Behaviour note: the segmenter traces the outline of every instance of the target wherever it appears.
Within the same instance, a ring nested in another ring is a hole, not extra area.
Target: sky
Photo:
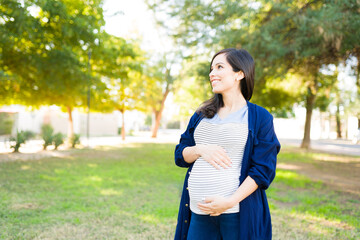
[[[104,9],[105,27],[105,31],[113,35],[127,39],[141,38],[142,42],[141,47],[145,50],[158,52],[166,49],[170,49],[171,46],[170,41],[167,37],[158,33],[152,11],[148,10],[144,0],[105,0],[103,8]],[[115,15],[113,14],[117,12],[123,12],[119,14]]]

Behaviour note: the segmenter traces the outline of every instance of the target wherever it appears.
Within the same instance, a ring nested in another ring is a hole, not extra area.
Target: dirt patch
[[[10,207],[15,210],[28,209],[35,210],[33,209],[37,209],[41,208],[36,204],[32,203],[16,203],[18,204],[14,204]]]
[[[17,161],[15,160],[25,161],[38,160],[44,158],[51,157],[66,158],[70,157],[70,152],[68,151],[38,151],[40,152],[30,153],[0,153],[0,163],[2,162]]]
[[[360,158],[355,158],[351,161],[344,161],[340,162],[334,161],[329,161],[319,160],[311,162],[312,163],[297,162],[282,164],[278,164],[277,168],[282,169],[289,170],[293,170],[299,173],[308,177],[313,180],[319,180],[328,185],[335,190],[346,192],[357,195],[360,198]]]

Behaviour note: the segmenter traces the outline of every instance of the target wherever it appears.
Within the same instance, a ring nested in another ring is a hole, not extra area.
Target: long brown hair
[[[254,85],[255,69],[255,65],[254,61],[252,57],[246,50],[242,49],[228,48],[229,49],[224,49],[216,53],[213,57],[210,64],[210,73],[211,71],[211,66],[213,62],[214,58],[220,54],[225,54],[226,59],[231,66],[234,72],[242,71],[244,74],[244,78],[240,82],[240,89],[242,94],[246,100],[250,100],[252,96]],[[209,99],[200,105],[196,112],[203,115],[208,118],[212,118],[216,114],[220,108],[224,106],[222,95],[215,93],[213,97]]]

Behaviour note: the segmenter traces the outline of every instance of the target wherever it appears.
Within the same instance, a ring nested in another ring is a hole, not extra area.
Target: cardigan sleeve
[[[183,134],[182,134],[178,145],[176,145],[175,150],[175,164],[180,167],[184,167],[188,168],[192,165],[188,163],[184,160],[182,152],[186,147],[195,145],[193,134],[194,134],[195,124],[199,116],[197,113],[194,113],[189,122],[187,128]]]
[[[249,176],[256,182],[260,189],[267,189],[275,176],[277,156],[280,150],[280,144],[276,136],[274,129],[273,122],[273,116],[268,112],[266,118],[261,121],[259,129],[256,135],[255,135],[253,152],[252,153],[250,167],[249,172]]]

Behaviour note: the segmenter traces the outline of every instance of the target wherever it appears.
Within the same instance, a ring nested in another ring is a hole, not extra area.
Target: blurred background
[[[289,139],[305,148],[309,148],[311,139],[342,139],[357,143],[359,139],[360,117],[360,92],[359,3],[355,1],[167,1],[136,0],[126,2],[112,0],[102,1],[2,1],[1,2],[0,80],[0,131],[3,141],[21,131],[29,131],[39,135],[43,125],[48,125],[71,140],[76,133],[87,140],[95,136],[121,136],[123,140],[129,135],[135,136],[148,131],[145,135],[156,138],[159,129],[180,129],[176,134],[183,130],[190,116],[203,101],[212,96],[208,76],[209,62],[213,54],[223,48],[233,47],[246,49],[252,54],[256,62],[256,84],[252,101],[268,109],[275,117],[276,132],[281,139]]]
[[[234,47],[247,49],[256,59],[256,84],[252,101],[268,109],[276,117],[275,126],[279,139],[298,139],[297,143],[307,149],[310,145],[310,139],[343,139],[357,143],[359,139],[360,118],[359,11],[357,1],[321,1],[314,3],[306,1],[143,1],[48,1],[1,1],[0,102],[0,134],[4,140],[20,131],[30,131],[39,135],[44,124],[51,125],[55,132],[63,133],[70,140],[76,133],[83,137],[102,136],[135,135],[142,131],[151,131],[151,137],[157,137],[158,129],[183,129],[191,115],[202,102],[212,96],[208,76],[209,62],[213,54],[223,48]]]
[[[214,53],[224,48],[245,48],[254,58],[256,63],[255,86],[252,102],[264,107],[273,114],[276,133],[282,145],[275,181],[267,192],[273,219],[274,239],[360,239],[360,2],[356,0],[262,0],[256,1],[238,0],[0,0],[0,239],[172,239],[174,231],[181,189],[185,169],[174,168],[173,151],[191,116],[201,103],[212,96],[209,74],[210,61]]]

